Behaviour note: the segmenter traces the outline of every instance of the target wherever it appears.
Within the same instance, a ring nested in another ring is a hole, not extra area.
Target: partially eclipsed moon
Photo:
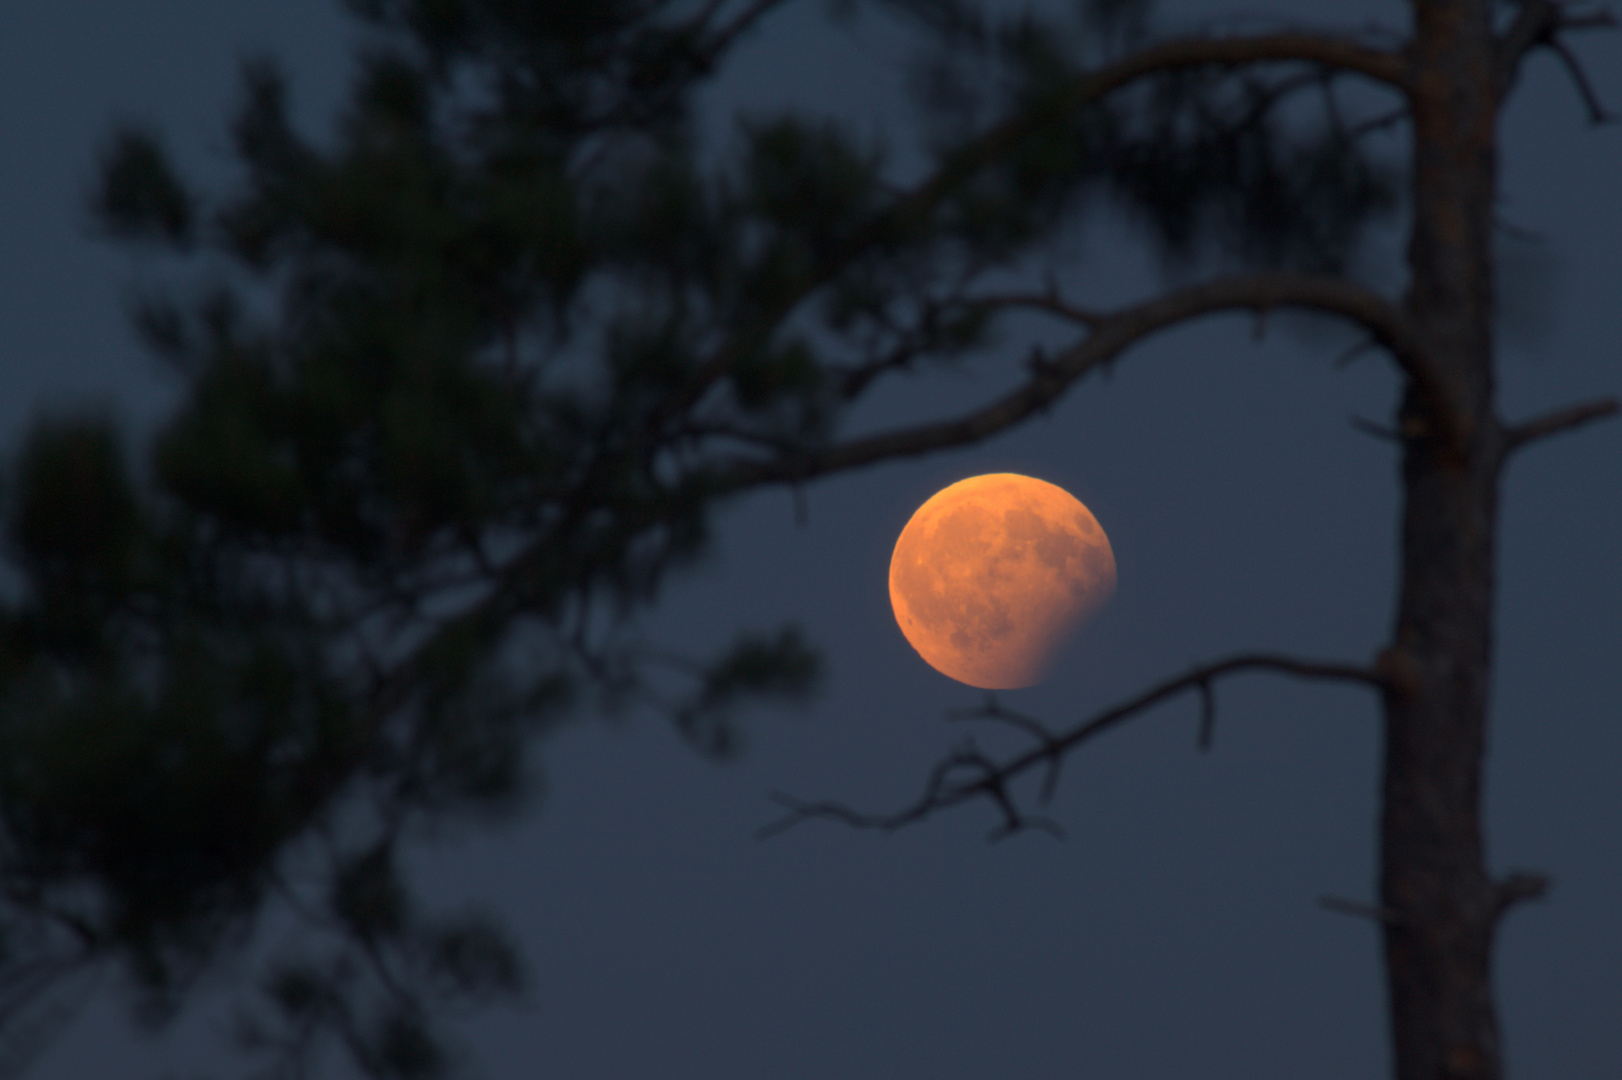
[[[964,479],[936,493],[915,512],[895,544],[888,584],[896,618],[906,639],[933,668],[954,679],[986,690],[1025,687],[1040,681],[1053,654],[1076,627],[1111,598],[1116,585],[1116,568],[1109,540],[1092,514],[1082,503],[1058,486],[1020,474],[998,473]]]

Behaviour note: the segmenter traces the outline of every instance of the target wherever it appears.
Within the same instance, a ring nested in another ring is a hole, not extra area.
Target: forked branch
[[[1044,766],[1049,770],[1043,798],[1050,793],[1060,760],[1076,746],[1181,693],[1192,690],[1202,695],[1201,742],[1208,745],[1213,716],[1212,687],[1217,678],[1248,671],[1268,671],[1306,679],[1351,682],[1383,690],[1386,679],[1372,668],[1267,654],[1242,654],[1195,669],[1161,683],[1131,699],[1091,717],[1066,732],[1051,734],[1037,725],[1038,747],[998,763],[970,745],[952,752],[933,768],[920,798],[890,815],[865,813],[838,802],[808,802],[776,791],[771,799],[789,810],[785,816],[761,829],[757,835],[765,839],[811,818],[835,819],[858,828],[891,831],[918,821],[938,811],[977,799],[987,799],[996,806],[1003,820],[990,837],[994,840],[1034,827],[1058,833],[1052,821],[1024,813],[1011,793],[1012,782],[1034,769]],[[1008,721],[1027,731],[1034,721],[1002,711],[993,703],[973,715]]]
[[[1513,84],[1523,61],[1530,52],[1540,47],[1552,50],[1566,68],[1594,123],[1602,123],[1614,118],[1604,106],[1580,62],[1561,36],[1568,31],[1617,27],[1617,19],[1607,7],[1599,7],[1583,12],[1557,0],[1523,0],[1517,17],[1500,37],[1498,43],[1499,87],[1501,95]]]

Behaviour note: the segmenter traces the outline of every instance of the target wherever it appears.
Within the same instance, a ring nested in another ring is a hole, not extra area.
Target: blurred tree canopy
[[[1401,352],[1402,330],[1355,285],[1362,241],[1402,205],[1402,147],[1378,139],[1403,120],[1388,54],[1347,36],[1158,36],[1137,0],[1090,0],[1054,14],[989,14],[966,0],[874,0],[863,7],[913,29],[926,175],[903,184],[892,157],[837,122],[792,114],[743,116],[721,154],[699,150],[699,94],[782,0],[348,0],[368,29],[336,136],[323,142],[293,128],[276,66],[248,64],[232,134],[241,177],[228,191],[201,193],[173,170],[157,133],[125,128],[110,141],[92,210],[110,237],[171,252],[186,269],[143,294],[136,329],[187,386],[180,408],[133,463],[108,417],[41,421],[6,485],[7,554],[25,586],[0,613],[0,1029],[18,1039],[65,974],[112,962],[133,975],[144,1016],[170,1016],[198,977],[278,903],[304,913],[327,945],[263,971],[242,1039],[285,1074],[335,1048],[368,1077],[430,1077],[449,1069],[442,1006],[493,1000],[522,987],[521,966],[502,928],[485,916],[436,917],[414,906],[397,857],[418,826],[516,811],[536,737],[568,715],[651,701],[706,755],[736,752],[736,709],[759,697],[803,698],[817,683],[817,657],[793,627],[745,632],[724,655],[674,660],[636,638],[635,618],[674,571],[702,551],[717,508],[751,491],[985,438],[1031,414],[1146,333],[1207,311],[1296,305],[1358,318],[1378,343]],[[1030,354],[1018,389],[965,417],[851,440],[842,434],[849,411],[880,383],[1008,356],[1008,319],[1035,310],[1087,334],[1070,355]],[[1030,282],[1056,267],[1069,225],[1101,210],[1134,222],[1174,276],[1218,268],[1236,273],[1119,313],[1098,314]]]

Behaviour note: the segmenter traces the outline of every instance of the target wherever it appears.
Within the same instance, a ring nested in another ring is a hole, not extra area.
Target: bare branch
[[[1023,385],[983,407],[958,418],[863,438],[790,459],[740,462],[718,480],[722,490],[735,490],[772,482],[797,481],[863,466],[878,461],[977,443],[1050,406],[1075,380],[1115,359],[1122,351],[1160,330],[1203,315],[1232,310],[1264,311],[1276,307],[1302,307],[1341,315],[1361,324],[1423,388],[1434,385],[1413,342],[1406,317],[1391,301],[1341,278],[1281,274],[1256,274],[1224,278],[1176,291],[1099,318],[1091,335],[1037,368]]]
[[[1402,925],[1405,921],[1400,913],[1392,909],[1328,895],[1318,897],[1319,907],[1335,912],[1373,920],[1388,925]]]
[[[1376,346],[1375,340],[1366,334],[1360,336],[1359,339],[1334,358],[1331,366],[1338,370],[1342,370],[1349,367],[1357,360]]]
[[[1101,712],[1067,732],[1054,736],[1040,728],[1042,745],[998,765],[973,748],[955,751],[934,767],[919,800],[892,814],[868,814],[836,802],[808,802],[777,792],[771,798],[790,812],[757,832],[763,840],[811,818],[833,818],[855,827],[891,831],[919,821],[935,812],[981,797],[996,804],[1004,820],[992,837],[998,839],[1032,827],[1054,832],[1054,823],[1022,814],[1008,792],[1009,783],[1041,764],[1053,768],[1057,759],[1083,742],[1172,697],[1193,688],[1206,693],[1216,678],[1245,671],[1269,671],[1308,679],[1353,682],[1384,690],[1385,680],[1376,670],[1352,665],[1313,661],[1271,654],[1242,654],[1199,668],[1155,686],[1127,702]],[[973,775],[955,783],[953,775],[968,769]]]
[[[1536,48],[1547,47],[1554,51],[1567,69],[1594,123],[1602,123],[1615,118],[1604,107],[1581,64],[1560,36],[1563,31],[1615,27],[1618,21],[1606,7],[1578,15],[1556,0],[1523,0],[1517,18],[1500,37],[1498,45],[1499,86],[1502,95],[1513,85],[1525,57]]]
[[[1507,432],[1507,445],[1510,450],[1517,449],[1529,443],[1617,414],[1620,406],[1616,398],[1605,398],[1560,409],[1512,428]]]
[[[1063,758],[1058,752],[1057,739],[1046,727],[1034,718],[1006,709],[996,700],[995,695],[990,693],[983,705],[967,710],[955,710],[948,714],[948,719],[957,720],[992,719],[1013,727],[1030,735],[1045,747],[1053,751],[1048,760],[1048,768],[1044,775],[1038,798],[1040,806],[1047,806],[1055,793]]]
[[[1589,112],[1591,122],[1596,125],[1607,123],[1617,118],[1606,109],[1577,57],[1564,42],[1556,38],[1550,41],[1549,45],[1556,53],[1566,68],[1580,96]]]
[[[1513,906],[1545,895],[1552,881],[1545,875],[1535,873],[1515,872],[1496,884],[1496,915],[1501,918]]]
[[[1499,84],[1502,91],[1512,85],[1519,71],[1520,65],[1528,53],[1540,45],[1546,43],[1560,24],[1560,9],[1552,0],[1524,0],[1515,19],[1498,39]]]
[[[1215,698],[1214,691],[1209,678],[1198,683],[1201,700],[1201,715],[1197,741],[1199,749],[1202,753],[1209,752],[1213,742],[1215,721]]]
[[[1349,422],[1355,430],[1381,440],[1401,444],[1402,436],[1394,429],[1354,415],[1349,418]]]
[[[1349,130],[1348,135],[1352,140],[1360,139],[1365,135],[1384,130],[1410,117],[1408,106],[1403,105],[1358,123]]]

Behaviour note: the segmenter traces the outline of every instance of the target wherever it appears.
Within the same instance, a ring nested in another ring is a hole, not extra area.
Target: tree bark
[[[1496,54],[1488,0],[1414,0],[1415,30],[1412,46],[1413,220],[1408,256],[1411,274],[1405,305],[1434,384],[1425,389],[1410,381],[1398,414],[1404,444],[1401,588],[1393,642],[1380,661],[1387,676],[1380,886],[1395,1077],[1399,1080],[1500,1080],[1503,1072],[1491,977],[1491,949],[1504,892],[1490,878],[1484,861],[1481,802],[1491,660],[1497,497],[1507,438],[1493,408],[1491,234],[1495,191]]]

